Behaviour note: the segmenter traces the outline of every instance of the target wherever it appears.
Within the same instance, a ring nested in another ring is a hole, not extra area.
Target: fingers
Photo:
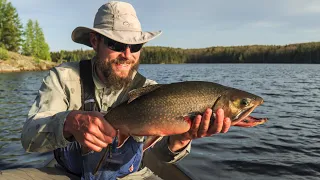
[[[218,109],[216,112],[216,118],[212,124],[213,125],[210,125],[212,113],[212,109],[208,108],[204,113],[201,117],[201,115],[197,115],[194,119],[191,127],[186,136],[187,136],[191,139],[194,139],[214,135],[212,134],[222,133],[226,133],[229,129],[231,125],[231,120],[227,116],[225,119],[223,109]]]
[[[229,129],[231,126],[231,122],[230,118],[226,117],[224,120],[224,124],[221,132],[224,133],[226,133]]]
[[[100,152],[103,148],[98,146],[95,144],[89,141],[85,140],[84,140],[83,144],[84,143],[83,145],[86,147],[87,147],[92,150],[96,152]]]
[[[77,141],[84,146],[98,152],[112,142],[116,134],[116,130],[108,123],[100,113],[96,112],[80,112],[80,111],[75,113],[75,115],[70,116],[69,120],[72,124],[67,127],[72,127],[72,131],[70,131]]]
[[[100,139],[110,143],[111,141],[112,143],[112,139],[116,136],[116,131],[105,119],[101,120],[102,119],[97,119],[93,122],[97,125],[97,132],[100,132],[97,137],[101,138]]]
[[[107,143],[103,141],[102,141],[93,135],[89,133],[85,133],[87,134],[84,134],[84,145],[88,147],[93,150],[98,152],[102,150],[100,149],[107,147],[108,143]]]
[[[223,127],[224,123],[224,111],[222,109],[218,109],[216,112],[216,117],[212,125],[208,131],[208,134],[212,135],[213,134],[220,133]]]
[[[208,133],[210,135],[211,135],[219,133],[226,133],[229,129],[231,126],[231,121],[229,117],[225,117],[224,114],[224,110],[220,108],[216,112],[216,118],[213,123],[213,125],[209,128]]]
[[[210,121],[212,113],[212,109],[207,108],[202,117],[201,123],[199,128],[197,136],[200,137],[202,137],[207,136],[207,132],[209,128],[210,124]]]
[[[217,133],[221,132],[223,126],[224,118],[224,111],[222,109],[218,109],[216,113],[216,120],[214,122],[215,129],[215,133]]]
[[[197,137],[198,131],[201,123],[202,117],[201,115],[197,115],[194,119],[191,127],[188,133],[189,135],[193,139]]]

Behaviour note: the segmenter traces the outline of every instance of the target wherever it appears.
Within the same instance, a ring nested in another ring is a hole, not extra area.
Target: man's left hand
[[[212,114],[212,109],[208,108],[204,113],[201,117],[201,115],[197,115],[193,121],[190,129],[188,132],[178,135],[174,135],[169,137],[169,146],[170,150],[174,152],[179,150],[183,148],[187,145],[188,145],[191,140],[194,139],[211,136],[211,135],[219,133],[226,133],[229,129],[231,125],[231,121],[229,117],[224,117],[224,113],[223,109],[218,109],[216,112],[216,117],[212,125],[210,125],[210,121]]]

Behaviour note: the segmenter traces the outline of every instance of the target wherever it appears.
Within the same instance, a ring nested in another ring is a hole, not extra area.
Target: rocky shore
[[[20,54],[12,52],[8,52],[9,58],[6,60],[4,60],[0,59],[0,73],[15,72],[30,71],[34,71],[47,70],[59,64],[52,62],[41,60],[36,60],[32,57],[26,56],[24,56]]]

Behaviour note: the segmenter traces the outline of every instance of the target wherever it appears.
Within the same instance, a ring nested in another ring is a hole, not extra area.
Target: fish
[[[224,109],[224,116],[229,117],[233,126],[248,127],[252,127],[266,122],[268,118],[256,118],[249,115],[255,108],[263,103],[263,98],[254,94],[234,88],[211,82],[203,81],[184,81],[167,84],[159,84],[151,85],[133,90],[129,92],[129,99],[125,102],[107,112],[104,117],[115,129],[119,130],[118,146],[120,147],[129,136],[165,136],[185,133],[191,128],[192,120],[196,115],[202,115],[207,108],[212,108],[213,112],[220,108]],[[212,123],[215,117],[212,117]]]
[[[149,137],[144,144],[143,150],[147,149],[161,139],[161,137],[184,133],[189,131],[194,117],[198,115],[202,115],[207,108],[212,108],[214,113],[219,108],[224,109],[224,116],[229,117],[233,126],[248,127],[253,127],[264,123],[269,119],[265,118],[260,118],[249,116],[255,108],[263,103],[263,98],[254,94],[238,89],[211,82],[203,81],[184,81],[182,82],[176,82],[168,84],[157,84],[147,86],[130,91],[128,95],[128,100],[113,108],[104,115],[104,118],[117,130],[118,148],[120,148],[130,136],[145,136]],[[213,113],[211,123],[215,118],[215,114]]]

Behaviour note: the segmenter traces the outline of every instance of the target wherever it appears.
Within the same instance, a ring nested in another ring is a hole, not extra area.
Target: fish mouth
[[[259,118],[251,116],[249,116],[258,105],[255,105],[250,108],[239,113],[239,115],[232,121],[231,125],[235,126],[246,127],[251,127],[265,123],[268,119],[266,118]]]
[[[250,116],[247,116],[246,118],[234,125],[234,126],[245,127],[253,127],[258,125],[263,124],[269,120],[266,118],[258,118]]]

